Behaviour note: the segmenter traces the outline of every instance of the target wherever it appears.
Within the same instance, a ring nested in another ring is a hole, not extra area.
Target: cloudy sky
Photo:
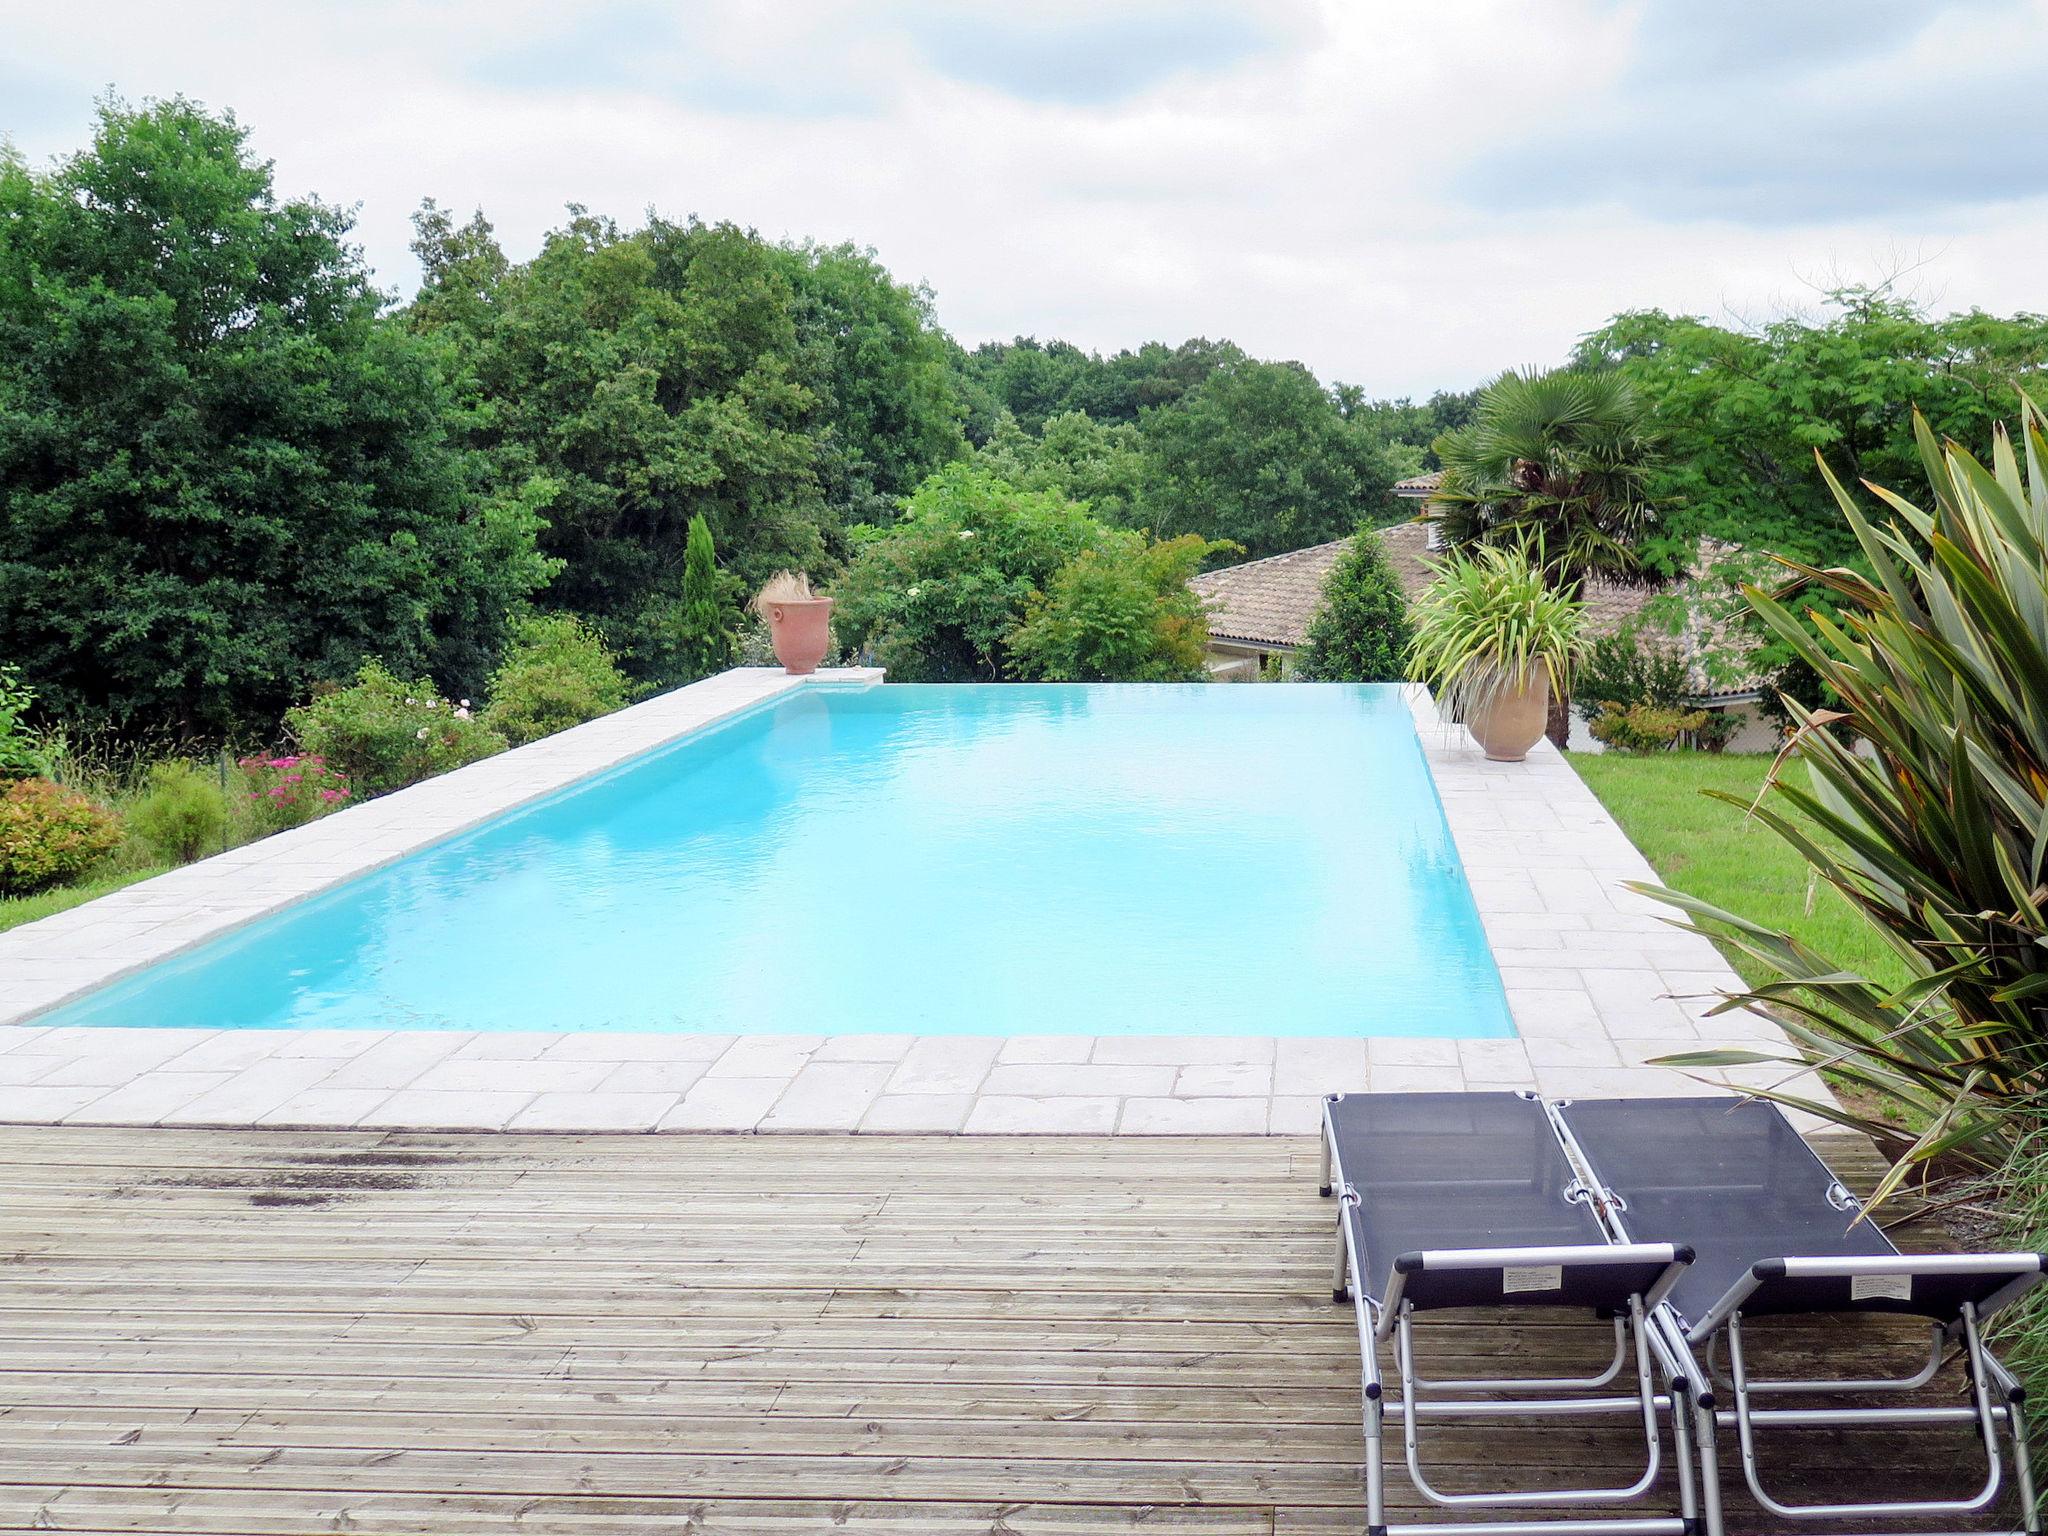
[[[0,132],[37,163],[83,143],[95,95],[185,95],[238,113],[285,190],[360,207],[359,238],[383,285],[410,294],[409,214],[422,198],[488,213],[514,257],[528,255],[571,200],[630,221],[647,208],[746,223],[769,235],[871,244],[898,276],[931,284],[942,322],[966,343],[1026,332],[1106,349],[1203,333],[1390,395],[1465,386],[1509,365],[1552,361],[1610,312],[1648,305],[1748,320],[1813,306],[1817,287],[1910,266],[1909,288],[1935,308],[2041,309],[2048,215],[2039,87],[2048,76],[2048,0],[702,0],[329,0],[0,2]]]

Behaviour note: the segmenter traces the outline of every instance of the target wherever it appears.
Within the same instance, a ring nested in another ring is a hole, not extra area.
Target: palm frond
[[[1576,588],[1589,577],[1646,581],[1655,575],[1640,558],[1639,547],[1660,521],[1646,486],[1659,452],[1646,409],[1624,375],[1567,370],[1507,374],[1487,389],[1471,424],[1436,441],[1444,477],[1427,510],[1454,551],[1541,537],[1546,549],[1546,574],[1558,585]]]

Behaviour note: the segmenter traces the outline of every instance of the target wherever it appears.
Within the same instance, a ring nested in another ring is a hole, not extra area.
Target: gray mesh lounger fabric
[[[1582,1100],[1566,1104],[1563,1116],[1602,1183],[1626,1203],[1620,1220],[1636,1241],[1655,1241],[1680,1236],[1695,1249],[1695,1262],[1669,1298],[1687,1322],[1696,1322],[1758,1261],[1790,1255],[1881,1256],[1897,1250],[1877,1227],[1829,1200],[1838,1182],[1774,1104],[1723,1097]]]
[[[1607,1241],[1589,1205],[1566,1198],[1574,1173],[1540,1103],[1510,1092],[1492,1093],[1372,1093],[1344,1096],[1330,1105],[1337,1179],[1359,1194],[1350,1214],[1365,1294],[1383,1300],[1395,1257],[1417,1250],[1602,1245]]]
[[[1698,1324],[1727,1291],[1756,1265],[1787,1258],[1839,1259],[1893,1256],[1898,1250],[1874,1223],[1856,1220],[1858,1207],[1842,1200],[1839,1182],[1774,1104],[1725,1097],[1577,1100],[1564,1105],[1562,1115],[1602,1184],[1625,1202],[1620,1221],[1633,1241],[1688,1241],[1697,1257],[1669,1298],[1688,1325]],[[1873,1310],[1909,1313],[1951,1322],[1965,1299],[1981,1304],[2014,1277],[2010,1271],[1916,1277],[1908,1295],[1854,1294],[1848,1278],[1774,1275],[1742,1302],[1749,1315],[1815,1310]]]

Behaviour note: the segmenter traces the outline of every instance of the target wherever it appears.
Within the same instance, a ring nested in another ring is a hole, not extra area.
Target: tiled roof
[[[1396,496],[1417,499],[1424,498],[1435,492],[1441,486],[1442,472],[1438,470],[1403,479],[1394,483],[1392,490]]]
[[[1321,602],[1323,584],[1348,540],[1340,540],[1205,573],[1192,579],[1188,585],[1208,602],[1210,636],[1221,641],[1290,648],[1304,644],[1307,628]],[[1410,521],[1379,529],[1381,543],[1409,601],[1417,599],[1434,578],[1424,562],[1429,555],[1427,523]],[[1595,581],[1584,590],[1589,628],[1594,635],[1612,633],[1638,617],[1655,594],[1649,589]],[[1708,689],[1700,677],[1702,693],[1743,693],[1756,688],[1757,679],[1744,678]],[[1711,541],[1702,546],[1701,564],[1736,553],[1736,547]]]
[[[1188,585],[1207,601],[1211,637],[1265,645],[1298,646],[1304,642],[1307,624],[1320,604],[1324,580],[1348,541],[1339,540],[1197,575]]]

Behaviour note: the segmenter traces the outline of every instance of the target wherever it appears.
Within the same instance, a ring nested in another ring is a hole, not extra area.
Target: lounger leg
[[[2014,1446],[2015,1473],[2020,1503],[2023,1530],[2030,1536],[2042,1536],[2042,1523],[2038,1497],[2033,1475],[2023,1393],[2016,1390],[2006,1393],[2008,1424]]]
[[[2029,1536],[2043,1536],[2038,1492],[2033,1474],[2024,1390],[2006,1366],[1986,1349],[1982,1353],[1992,1386],[2001,1401],[2014,1458],[2014,1476],[2020,1514],[2020,1528]]]
[[[1700,1530],[1697,1492],[1695,1484],[1696,1469],[1691,1450],[1692,1440],[1691,1421],[1687,1399],[1690,1393],[1675,1381],[1671,1393],[1673,1456],[1679,1480],[1681,1517],[1689,1534]]]
[[[1364,1406],[1363,1423],[1365,1442],[1365,1474],[1368,1521],[1368,1536],[1388,1536],[1384,1501],[1383,1431],[1384,1411],[1383,1402],[1377,1392],[1368,1391]]]
[[[1742,1335],[1743,1315],[1739,1309],[1728,1314],[1726,1324],[1734,1400],[1733,1412],[1746,1482],[1755,1502],[1775,1517],[1796,1519],[1897,1518],[1930,1515],[1975,1515],[1993,1505],[2004,1477],[1996,1409],[1991,1400],[1990,1370],[1977,1329],[1975,1306],[1966,1300],[1960,1308],[1972,1405],[1969,1410],[1945,1410],[1928,1407],[1892,1409],[1848,1407],[1799,1413],[1791,1410],[1766,1410],[1755,1408]],[[1789,1505],[1774,1497],[1762,1484],[1756,1442],[1759,1428],[1794,1419],[1850,1427],[1861,1421],[1911,1422],[1952,1411],[1975,1421],[1986,1464],[1986,1479],[1977,1493],[1969,1498],[1803,1504]],[[1759,1383],[1759,1390],[1788,1390],[1787,1382]]]
[[[1681,1469],[1681,1513],[1692,1536],[1724,1536],[1715,1441],[1717,1426],[1710,1374],[1703,1372],[1681,1330],[1663,1314],[1652,1318],[1652,1327],[1661,1325],[1670,1382],[1675,1454]]]
[[[1717,1444],[1718,1421],[1711,1396],[1702,1385],[1693,1390],[1689,1407],[1696,1429],[1697,1450],[1701,1490],[1701,1512],[1705,1536],[1724,1536],[1725,1527],[1722,1509]]]
[[[1327,1198],[1333,1194],[1333,1143],[1328,1111],[1326,1106],[1320,1134],[1321,1148],[1320,1186],[1319,1191],[1320,1195]]]
[[[1348,1209],[1346,1203],[1340,1200],[1335,1224],[1334,1255],[1331,1278],[1333,1301],[1341,1303],[1349,1299],[1348,1247],[1345,1228]]]

